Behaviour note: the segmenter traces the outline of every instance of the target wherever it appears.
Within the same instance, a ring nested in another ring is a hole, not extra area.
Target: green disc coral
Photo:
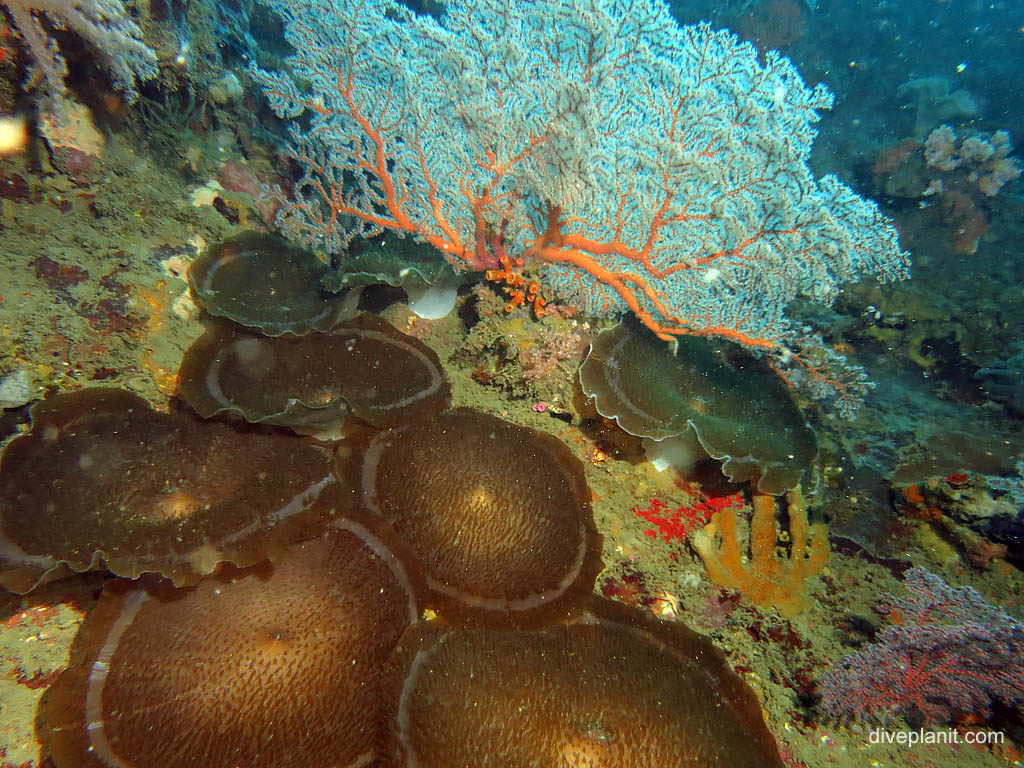
[[[440,252],[434,247],[392,234],[372,241],[364,241],[344,256],[338,269],[327,271],[322,278],[322,286],[330,291],[337,292],[344,289],[379,284],[384,284],[401,287],[430,285],[453,277],[456,271]]]
[[[692,427],[705,452],[724,462],[722,472],[735,481],[758,479],[758,488],[762,493],[780,494],[796,485],[817,456],[817,438],[802,416],[785,384],[771,371],[750,358],[742,369],[717,354],[708,339],[682,335],[674,357],[668,346],[634,322],[624,322],[598,335],[580,369],[580,382],[586,395],[593,398],[601,415],[615,420],[627,433],[658,440],[680,435]]]
[[[300,337],[265,338],[224,325],[213,325],[187,350],[179,372],[178,390],[183,399],[205,419],[224,413],[251,422],[290,427],[299,433],[338,437],[352,416],[381,429],[440,414],[450,403],[450,388],[435,352],[414,337],[408,336],[374,315],[363,312],[325,334],[315,333]]]
[[[320,281],[329,270],[313,252],[296,247],[280,237],[254,232],[248,232],[211,247],[192,263],[189,273],[192,288],[210,314],[219,316],[274,337],[286,334],[300,335],[316,330],[328,330],[354,311],[357,294],[338,295],[323,288]]]

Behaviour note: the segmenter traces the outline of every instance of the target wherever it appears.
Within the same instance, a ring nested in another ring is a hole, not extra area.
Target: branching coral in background
[[[1016,158],[1010,155],[1013,149],[1008,131],[997,130],[990,136],[983,134],[968,136],[957,145],[957,137],[950,125],[943,125],[931,131],[924,144],[925,159],[928,167],[947,172],[959,169],[968,182],[975,183],[983,194],[989,197],[995,196],[1005,184],[1020,177],[1021,168]],[[950,180],[941,178],[937,180],[941,192],[942,187],[950,184]]]
[[[764,607],[773,606],[785,617],[792,618],[806,606],[805,580],[820,573],[830,558],[827,527],[821,522],[809,525],[802,492],[798,486],[787,495],[791,546],[788,558],[777,553],[779,533],[775,518],[775,500],[772,495],[756,494],[753,500],[754,511],[749,535],[750,561],[744,559],[737,530],[735,510],[727,507],[716,513],[706,527],[693,533],[691,541],[703,561],[711,579],[720,586],[738,590],[757,605]]]
[[[889,196],[918,201],[919,209],[924,210],[934,202],[943,223],[950,231],[953,245],[958,252],[971,255],[977,251],[981,237],[989,230],[990,218],[1007,216],[1005,200],[997,200],[1008,196],[999,194],[1007,185],[1021,176],[1020,161],[1014,156],[1009,133],[1001,129],[991,133],[973,131],[959,137],[951,126],[943,124],[931,130],[923,144],[912,140],[904,140],[883,150],[877,158],[874,169],[876,184]]]
[[[877,608],[893,622],[879,633],[877,642],[838,661],[823,675],[820,684],[823,711],[832,718],[886,717],[914,709],[929,723],[952,722],[957,716],[987,714],[994,700],[1016,705],[1024,701],[1024,625],[987,601],[972,587],[952,588],[938,576],[918,566],[908,570],[903,582],[910,594],[907,598],[884,594]]]
[[[66,63],[42,22],[43,16],[57,29],[71,29],[93,47],[104,59],[116,86],[124,92],[130,101],[136,98],[135,81],[153,78],[157,73],[155,53],[143,42],[141,30],[130,17],[121,0],[1,0],[25,42],[32,60],[28,88],[34,88],[44,82],[46,96],[57,97],[65,92],[64,79],[68,72]]]
[[[959,252],[970,255],[976,252],[980,239],[989,228],[987,198],[993,198],[1008,182],[1015,181],[1022,173],[1017,159],[1011,156],[1012,147],[1008,132],[1000,130],[990,135],[982,134],[972,135],[959,142],[952,128],[943,125],[931,131],[924,144],[925,172],[930,179],[924,195],[941,195],[942,220],[954,230],[954,244]]]

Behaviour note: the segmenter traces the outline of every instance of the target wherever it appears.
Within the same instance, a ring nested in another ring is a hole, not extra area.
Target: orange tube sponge
[[[824,522],[809,524],[802,492],[798,486],[788,494],[791,548],[788,557],[780,556],[775,549],[780,534],[775,519],[774,496],[756,494],[753,500],[754,512],[750,525],[749,547],[751,556],[745,563],[737,533],[735,510],[727,508],[715,514],[707,526],[693,534],[691,541],[703,561],[711,579],[720,586],[736,589],[759,606],[774,606],[785,618],[791,618],[806,607],[805,579],[819,574],[829,560],[828,531]]]

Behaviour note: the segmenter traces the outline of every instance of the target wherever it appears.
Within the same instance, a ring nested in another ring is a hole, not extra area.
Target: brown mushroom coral
[[[49,694],[40,717],[44,739],[59,768],[153,768],[265,766],[300,768],[370,765],[378,738],[381,669],[403,630],[417,615],[403,571],[380,542],[360,526],[342,522],[338,529],[318,539],[296,546],[277,568],[242,571],[206,579],[195,588],[169,595],[137,589],[108,588],[75,640],[78,663],[63,673]]]
[[[187,352],[179,373],[179,393],[204,418],[223,413],[239,416],[248,421],[287,426],[301,432],[334,435],[352,414],[375,427],[386,427],[437,414],[449,404],[450,390],[436,354],[419,340],[403,334],[373,314],[363,313],[326,334],[271,339],[220,326],[210,327]]]
[[[788,388],[776,374],[737,347],[719,348],[706,338],[695,336],[678,336],[674,351],[634,320],[627,320],[597,335],[579,372],[583,393],[594,400],[598,413],[617,422],[627,433],[659,441],[692,431],[703,448],[711,457],[722,461],[722,472],[734,482],[756,481],[761,493],[780,494],[796,486],[814,463],[818,452],[817,437],[806,423]],[[731,361],[724,351],[739,356],[738,362]]]
[[[414,624],[403,637],[393,657],[389,676],[388,743],[384,750],[395,768],[426,766],[433,768],[528,768],[534,766],[606,766],[640,768],[647,766],[729,766],[733,768],[782,768],[783,763],[751,689],[729,669],[722,654],[705,638],[679,624],[659,622],[632,608],[595,598],[589,611],[572,622],[530,631],[480,627],[451,627],[437,621]]]
[[[256,232],[247,232],[209,248],[194,261],[189,270],[190,282],[195,293],[210,314],[225,317],[244,326],[257,329],[267,336],[300,335],[316,330],[327,330],[354,311],[358,293],[339,295],[324,289],[320,281],[330,273],[328,267],[313,252],[299,248],[280,237]]]
[[[18,593],[30,590],[48,573],[65,564],[77,572],[105,566],[118,575],[132,577],[154,570],[183,583],[211,571],[222,559],[246,566],[275,555],[294,539],[291,529],[326,506],[325,490],[334,484],[329,451],[289,435],[242,433],[226,425],[200,422],[184,415],[159,413],[134,394],[112,388],[92,388],[48,398],[32,409],[32,432],[11,442],[0,461],[0,584]]]
[[[525,621],[568,612],[591,590],[600,566],[601,541],[594,524],[582,466],[565,445],[552,436],[467,409],[455,409],[436,418],[377,434],[362,455],[345,448],[339,451],[340,477],[353,498],[389,525],[409,547],[410,571],[422,572],[427,592],[424,602],[439,611],[485,619]]]

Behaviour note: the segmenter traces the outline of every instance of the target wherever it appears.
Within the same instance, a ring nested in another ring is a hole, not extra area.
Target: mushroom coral
[[[183,584],[212,571],[221,560],[246,566],[280,554],[307,520],[329,511],[323,491],[334,484],[330,451],[290,435],[243,433],[223,424],[199,421],[181,414],[155,412],[144,400],[124,390],[99,387],[53,396],[33,406],[31,431],[9,443],[0,462],[0,584],[15,592],[28,592],[50,572],[60,573],[64,565],[77,572],[106,566],[113,573],[134,578],[146,572],[158,572]]]
[[[363,313],[328,332],[297,337],[268,338],[217,325],[208,329],[187,351],[178,376],[178,393],[202,416],[208,418],[222,413],[241,417],[248,421],[291,427],[294,431],[336,436],[353,416],[378,428],[439,414],[450,402],[450,388],[435,352],[420,341],[400,332],[373,314]]]
[[[734,768],[781,768],[783,764],[752,692],[727,666],[723,655],[705,638],[677,623],[662,622],[620,604],[593,597],[587,611],[574,620],[529,632],[490,627],[451,627],[437,621],[413,625],[402,639],[390,663],[386,755],[394,768],[429,766],[433,768],[528,768],[532,766],[598,766],[636,768],[644,766],[719,765]]]
[[[60,768],[153,768],[265,766],[277,768],[310,768],[369,765],[381,738],[378,715],[383,665],[404,629],[417,617],[405,573],[378,540],[362,527],[343,522],[324,536],[295,546],[278,568],[225,571],[185,591],[147,590],[118,583],[108,588],[77,636],[73,656],[78,662],[63,673],[46,697],[40,717],[44,739]]]
[[[478,619],[522,622],[569,611],[591,590],[600,567],[601,539],[594,524],[582,465],[562,442],[547,434],[462,407],[432,419],[381,432],[361,451],[355,442],[339,452],[339,478],[355,504],[364,506],[378,519],[389,525],[403,542],[412,573],[419,573],[424,603],[443,614],[470,615]]]
[[[742,369],[716,354],[709,340],[695,336],[680,336],[676,353],[635,322],[623,322],[597,336],[579,372],[583,392],[594,399],[600,415],[614,420],[628,433],[658,441],[685,433],[691,427],[704,450],[715,459],[724,460],[722,472],[736,483],[755,479],[760,492],[778,495],[796,486],[817,457],[817,438],[806,423],[786,386],[772,371],[748,357]]]
[[[321,281],[329,272],[328,268],[313,252],[296,247],[282,238],[257,232],[247,232],[208,248],[194,261],[189,270],[189,279],[194,292],[209,313],[258,330],[266,336],[302,335],[314,330],[327,330],[354,311],[358,292],[340,296],[321,287]]]
[[[65,561],[78,571],[105,562],[118,575],[157,571],[191,585],[179,590],[148,576],[142,583],[112,582],[81,628],[69,667],[45,698],[37,723],[58,768],[268,767],[459,768],[604,765],[613,768],[685,764],[782,767],[755,698],[708,640],[683,627],[592,596],[602,558],[582,463],[556,437],[465,408],[407,416],[378,430],[360,429],[333,452],[295,436],[152,411],[137,397],[117,390],[86,390],[45,400],[34,413],[33,432],[12,442],[0,466],[0,547],[7,583]],[[389,368],[387,353],[358,354],[378,342],[388,351],[394,337],[368,317],[325,335],[265,342],[283,350],[347,334],[348,359],[333,372],[366,388],[408,385],[419,373]],[[257,354],[237,352],[222,359],[222,371],[259,358],[266,349],[259,338]]]

